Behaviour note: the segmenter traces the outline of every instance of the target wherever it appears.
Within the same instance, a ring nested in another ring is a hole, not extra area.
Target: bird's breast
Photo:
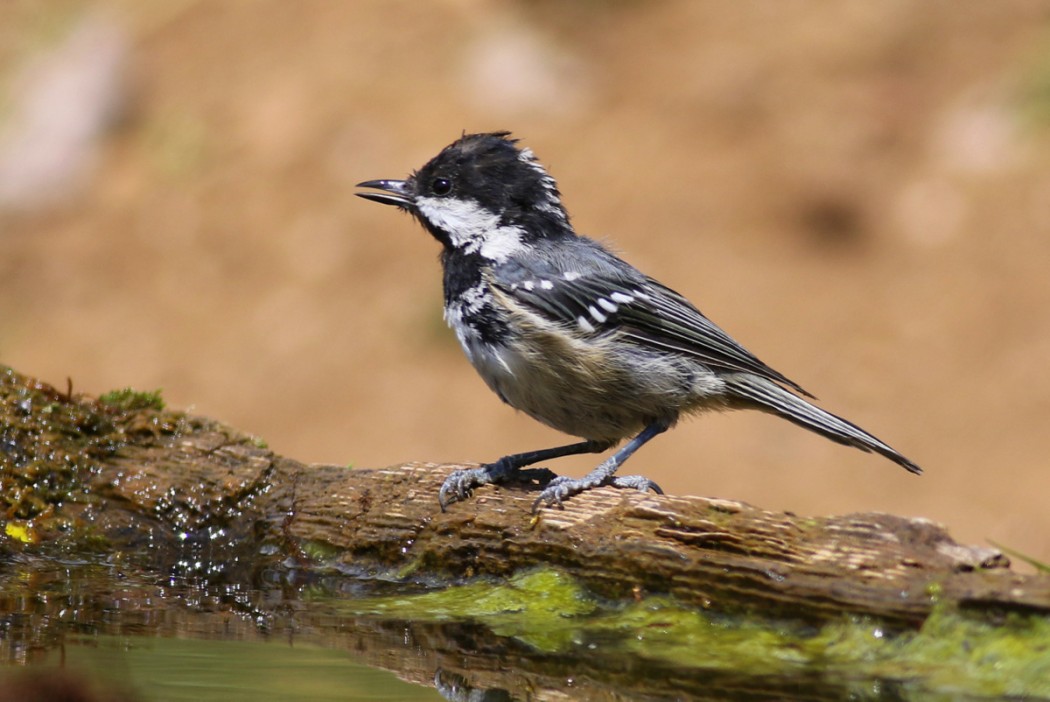
[[[588,439],[616,441],[634,433],[656,418],[676,418],[690,391],[689,371],[668,357],[627,344],[615,335],[579,335],[575,329],[554,322],[502,298],[498,292],[495,297],[479,296],[477,300],[495,301],[502,333],[486,338],[486,327],[478,324],[477,312],[487,304],[464,300],[446,306],[446,318],[471,362],[488,386],[505,402],[553,428]]]

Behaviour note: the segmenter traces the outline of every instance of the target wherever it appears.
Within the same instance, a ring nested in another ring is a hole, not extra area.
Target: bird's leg
[[[564,500],[571,496],[602,485],[609,485],[620,488],[634,488],[643,492],[650,489],[659,494],[663,493],[662,489],[654,482],[640,475],[614,477],[615,471],[637,450],[651,439],[667,430],[673,423],[665,420],[659,420],[650,424],[618,451],[581,479],[575,479],[563,476],[551,480],[533,503],[533,512],[537,511],[541,504],[545,506],[557,505],[560,509]]]
[[[590,440],[568,445],[526,452],[505,456],[492,463],[486,464],[478,468],[455,471],[444,482],[440,489],[438,499],[443,512],[450,502],[465,500],[475,487],[491,483],[503,483],[515,478],[524,478],[546,483],[556,478],[555,474],[547,468],[522,469],[525,467],[539,462],[572,455],[601,452],[612,446],[611,442]]]

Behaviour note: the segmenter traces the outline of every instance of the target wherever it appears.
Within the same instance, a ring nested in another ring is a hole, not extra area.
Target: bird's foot
[[[563,510],[563,502],[570,497],[594,488],[607,485],[618,488],[632,488],[642,492],[650,490],[658,494],[663,494],[663,490],[654,481],[639,475],[617,476],[605,475],[597,470],[580,479],[576,479],[565,476],[557,477],[550,481],[534,502],[532,509],[533,513],[537,512],[541,506],[556,506]]]
[[[475,488],[488,484],[499,484],[514,481],[534,482],[541,485],[547,485],[557,478],[557,474],[546,468],[519,468],[502,460],[476,468],[453,471],[446,479],[439,490],[438,501],[443,512],[451,502],[467,500]]]

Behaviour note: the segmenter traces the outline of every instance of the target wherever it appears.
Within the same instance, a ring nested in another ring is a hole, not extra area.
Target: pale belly
[[[720,404],[722,381],[706,367],[651,350],[620,346],[614,354],[611,337],[582,339],[534,331],[521,337],[524,341],[513,346],[484,346],[468,338],[460,338],[464,349],[482,378],[505,402],[545,424],[568,434],[594,440],[615,441],[634,435],[651,422],[660,419],[673,423],[683,412],[700,410]]]

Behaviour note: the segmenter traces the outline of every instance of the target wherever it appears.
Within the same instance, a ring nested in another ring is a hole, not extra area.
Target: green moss
[[[563,650],[572,643],[579,630],[580,617],[594,612],[598,606],[571,577],[553,570],[538,570],[519,574],[503,584],[480,582],[417,595],[384,597],[340,602],[338,606],[349,609],[351,613],[417,621],[480,620],[498,635],[516,638],[538,650],[552,652]]]
[[[932,581],[925,586],[925,592],[932,602],[939,602],[943,592],[943,586],[940,582]]]
[[[104,394],[99,397],[99,403],[127,411],[150,409],[159,411],[165,408],[160,389],[149,392],[137,391],[129,387],[113,390]]]
[[[418,558],[413,558],[407,562],[400,568],[397,571],[395,576],[397,580],[406,580],[411,577],[414,573],[418,571],[423,564],[422,559]]]
[[[800,649],[810,661],[819,661],[823,669],[845,677],[862,672],[869,677],[913,681],[923,689],[993,696],[1050,696],[1050,623],[1044,618],[1014,614],[995,622],[963,614],[948,606],[938,606],[919,631],[891,635],[869,621],[851,621],[825,627],[817,635],[800,642]]]
[[[337,547],[322,541],[303,541],[300,545],[301,550],[310,560],[316,563],[320,563],[334,558],[341,553]]]
[[[717,617],[682,605],[669,598],[651,598],[624,606],[607,606],[591,596],[569,576],[549,569],[523,573],[503,584],[475,583],[424,594],[341,601],[336,605],[352,614],[415,621],[470,621],[483,624],[500,636],[512,637],[542,652],[582,656],[588,649],[661,665],[760,676],[819,676],[846,686],[874,681],[894,681],[917,691],[975,695],[1050,696],[1050,620],[1033,616],[1010,615],[999,621],[982,620],[940,604],[919,631],[892,632],[865,618],[846,618],[818,629],[782,626],[741,618]]]
[[[84,478],[96,468],[98,459],[112,452],[119,441],[114,435],[115,426],[110,418],[88,406],[72,400],[50,386],[24,377],[5,367],[0,367],[0,463],[4,476],[0,498],[3,513],[13,518],[28,520],[52,512],[57,505],[86,498],[82,487]]]
[[[158,393],[138,393],[128,390],[109,393],[101,400],[72,395],[71,389],[62,392],[47,384],[21,375],[6,366],[0,366],[0,476],[0,513],[14,520],[33,520],[37,531],[70,534],[76,529],[63,514],[63,506],[69,503],[88,502],[93,499],[87,486],[103,461],[133,438],[177,434],[185,428],[185,415],[159,411],[163,405]]]

